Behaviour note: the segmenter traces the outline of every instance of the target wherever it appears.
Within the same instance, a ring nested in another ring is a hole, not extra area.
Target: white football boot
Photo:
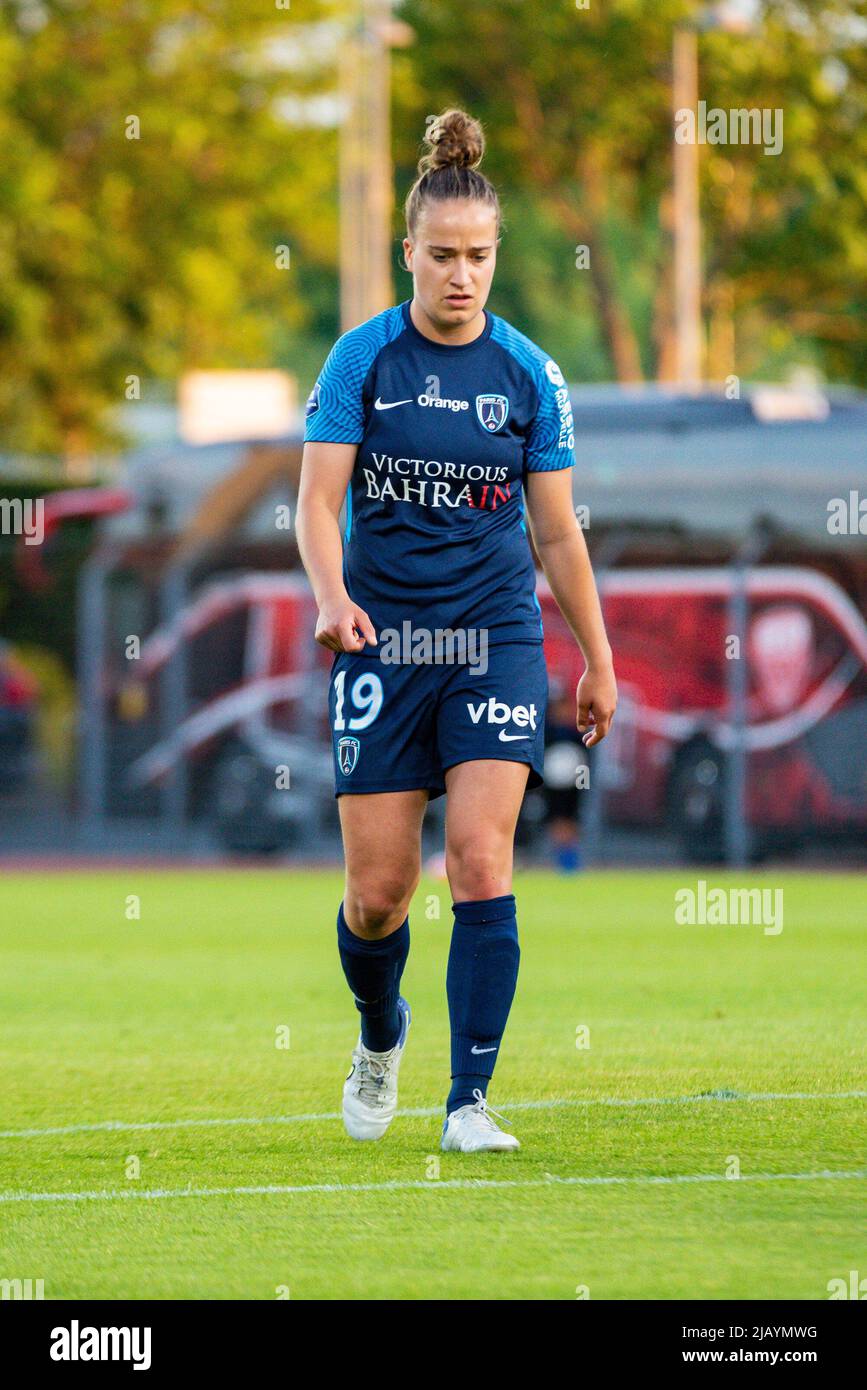
[[[521,1145],[516,1137],[501,1130],[491,1117],[495,1112],[489,1111],[486,1100],[477,1088],[472,1092],[476,1099],[475,1104],[464,1105],[450,1114],[444,1123],[441,1145],[443,1151],[472,1152],[517,1150]],[[504,1116],[497,1116],[506,1123]]]
[[[365,1047],[360,1036],[352,1057],[352,1067],[344,1085],[342,1110],[345,1130],[355,1140],[377,1140],[383,1137],[396,1113],[398,1094],[397,1088],[399,1067],[411,1020],[411,1013],[408,1003],[401,997],[398,1001],[398,1010],[401,1017],[401,1031],[397,1044],[387,1052],[372,1052]]]

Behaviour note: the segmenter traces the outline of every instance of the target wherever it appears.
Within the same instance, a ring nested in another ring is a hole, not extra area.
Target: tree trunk
[[[544,118],[537,91],[523,70],[516,68],[509,72],[508,84],[525,141],[524,156],[539,194],[574,242],[588,247],[592,295],[602,337],[608,351],[614,377],[621,382],[642,381],[643,377],[639,347],[626,307],[618,293],[616,271],[605,240],[604,229],[607,206],[607,192],[598,157],[592,150],[580,163],[577,173],[583,185],[579,207],[563,192],[564,181],[559,172],[552,167],[545,153]]]

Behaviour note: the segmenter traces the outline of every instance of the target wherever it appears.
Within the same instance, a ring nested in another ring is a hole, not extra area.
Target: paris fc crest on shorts
[[[354,770],[357,764],[360,752],[360,742],[356,737],[341,737],[338,743],[338,761],[340,769],[344,776],[349,776]]]
[[[491,433],[498,432],[505,424],[509,415],[509,398],[499,394],[484,394],[476,396],[476,408],[479,421],[486,430]]]

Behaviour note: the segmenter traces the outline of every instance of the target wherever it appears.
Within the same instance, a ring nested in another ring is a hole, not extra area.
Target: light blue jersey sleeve
[[[561,470],[574,464],[574,423],[569,391],[558,365],[551,359],[546,359],[544,365],[538,362],[535,376],[539,399],[538,408],[526,441],[525,458],[528,472]]]
[[[335,344],[328,356],[307,402],[305,426],[305,441],[323,441],[352,444],[361,443],[364,431],[362,387],[371,362],[367,354],[358,350],[359,346],[353,332],[342,336]]]
[[[363,440],[365,426],[363,388],[371,367],[382,348],[404,330],[399,306],[387,310],[341,336],[330,352],[307,402],[305,426],[305,442],[328,442],[358,444]]]

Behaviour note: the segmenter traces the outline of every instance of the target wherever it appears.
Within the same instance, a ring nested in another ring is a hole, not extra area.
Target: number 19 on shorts
[[[347,695],[345,685],[347,672],[343,670],[338,673],[334,681],[334,687],[336,699],[334,725],[335,732],[340,732],[347,728],[355,732],[368,728],[376,719],[380,712],[383,702],[383,688],[381,679],[377,673],[366,673],[357,677],[352,684]],[[348,706],[346,718],[344,711],[344,705]]]

